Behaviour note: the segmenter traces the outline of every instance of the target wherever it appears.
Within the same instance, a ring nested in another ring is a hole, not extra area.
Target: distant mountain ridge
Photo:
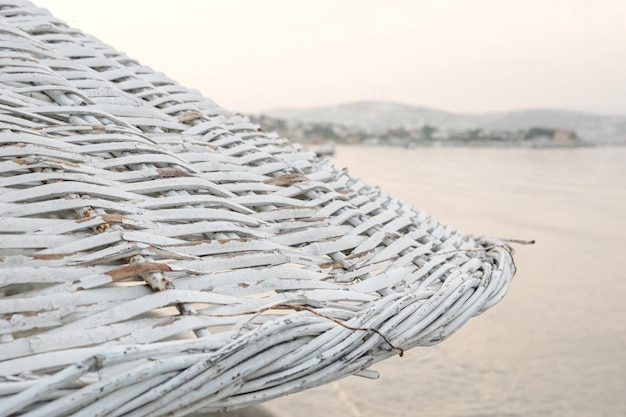
[[[382,131],[395,127],[414,127],[427,125],[448,129],[467,129],[510,130],[529,129],[533,127],[539,127],[574,130],[580,136],[591,142],[600,143],[626,143],[626,116],[618,115],[600,115],[576,111],[552,109],[534,109],[494,113],[472,114],[454,113],[430,108],[390,102],[367,102],[363,101],[330,106],[299,109],[293,108],[274,109],[263,112],[263,114],[274,118],[312,123],[328,123],[356,127],[374,132]]]

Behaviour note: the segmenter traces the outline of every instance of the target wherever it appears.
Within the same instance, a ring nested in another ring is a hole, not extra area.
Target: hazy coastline
[[[262,126],[265,131],[273,131],[296,142],[309,143],[326,143],[413,147],[436,146],[524,147],[570,147],[616,145],[626,145],[626,116],[593,114],[559,109],[535,109],[495,113],[475,114],[453,113],[436,109],[391,102],[368,102],[364,101],[324,107],[293,109],[275,109],[251,116],[252,120]]]

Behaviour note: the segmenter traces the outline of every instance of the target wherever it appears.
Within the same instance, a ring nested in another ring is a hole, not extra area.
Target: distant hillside
[[[354,127],[374,132],[380,132],[397,127],[415,128],[427,125],[447,129],[472,129],[479,128],[493,130],[501,129],[506,130],[528,129],[538,127],[573,130],[581,137],[588,141],[598,143],[626,143],[626,116],[610,116],[563,110],[538,109],[496,113],[474,114],[459,114],[429,108],[389,102],[356,102],[341,105],[303,109],[273,109],[262,113],[274,118],[311,123],[329,123]]]

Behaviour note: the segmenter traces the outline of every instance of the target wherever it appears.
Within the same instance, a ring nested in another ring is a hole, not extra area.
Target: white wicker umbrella
[[[55,416],[176,416],[248,406],[354,374],[372,376],[369,365],[409,348],[436,344],[503,297],[515,272],[509,246],[496,239],[474,239],[391,197],[259,127],[72,28],[28,2],[0,0],[0,415]]]

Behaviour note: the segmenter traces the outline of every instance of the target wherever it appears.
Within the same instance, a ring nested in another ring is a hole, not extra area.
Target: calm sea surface
[[[626,416],[626,148],[547,149],[399,148],[339,147],[334,162],[339,167],[348,167],[351,174],[437,216],[441,221],[467,233],[536,240],[536,246],[517,246],[516,260],[518,272],[507,297],[491,310],[473,319],[455,335],[436,347],[416,349],[373,366],[382,376],[377,380],[350,377],[329,385],[269,402],[264,407],[279,417],[429,416],[456,417],[521,416]]]

